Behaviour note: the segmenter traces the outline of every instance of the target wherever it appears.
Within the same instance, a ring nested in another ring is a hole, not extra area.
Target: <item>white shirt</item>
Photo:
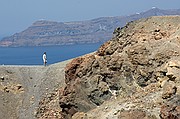
[[[47,54],[43,54],[43,61],[46,62],[47,62],[46,55]]]

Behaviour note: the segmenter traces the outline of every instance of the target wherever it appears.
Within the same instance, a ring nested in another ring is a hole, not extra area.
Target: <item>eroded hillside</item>
[[[60,106],[62,109],[62,118],[85,119],[89,118],[98,119],[147,119],[157,119],[161,118],[166,119],[176,119],[180,118],[180,72],[180,16],[166,16],[164,17],[152,17],[129,23],[123,28],[117,28],[114,32],[114,37],[100,47],[96,53],[77,58],[67,65],[65,71],[65,76],[66,88],[60,89],[59,102]]]

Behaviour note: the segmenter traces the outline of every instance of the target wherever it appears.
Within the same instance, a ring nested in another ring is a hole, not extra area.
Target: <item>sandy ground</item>
[[[28,66],[22,65],[24,66],[14,65],[1,65],[0,68],[0,119],[34,119],[35,117],[36,110],[38,106],[39,102],[42,98],[43,96],[56,89],[64,86],[65,82],[64,81],[64,68],[69,61],[70,63],[70,59],[66,61],[50,65],[46,67],[42,66]]]

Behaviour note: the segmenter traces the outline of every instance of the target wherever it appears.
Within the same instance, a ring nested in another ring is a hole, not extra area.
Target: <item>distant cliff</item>
[[[153,8],[145,12],[133,14],[133,15],[126,16],[108,17],[103,17],[86,21],[68,22],[57,22],[41,20],[34,23],[29,27],[25,30],[19,33],[17,33],[11,36],[3,38],[0,42],[0,46],[9,46],[13,47],[24,46],[40,46],[61,45],[79,44],[88,43],[93,43],[104,42],[110,39],[115,28],[124,26],[127,22],[133,21],[141,18],[145,18],[150,16],[154,16],[175,15],[180,15],[180,9],[176,10],[161,10],[157,8]]]

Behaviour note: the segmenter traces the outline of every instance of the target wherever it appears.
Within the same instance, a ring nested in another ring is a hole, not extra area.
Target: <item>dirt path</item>
[[[14,65],[0,66],[0,103],[0,119],[34,119],[35,117],[35,112],[41,98],[49,92],[51,92],[57,88],[64,86],[64,68],[65,66],[70,60],[62,62],[56,64],[50,65],[46,67],[42,66],[27,66],[21,65],[23,66]]]

